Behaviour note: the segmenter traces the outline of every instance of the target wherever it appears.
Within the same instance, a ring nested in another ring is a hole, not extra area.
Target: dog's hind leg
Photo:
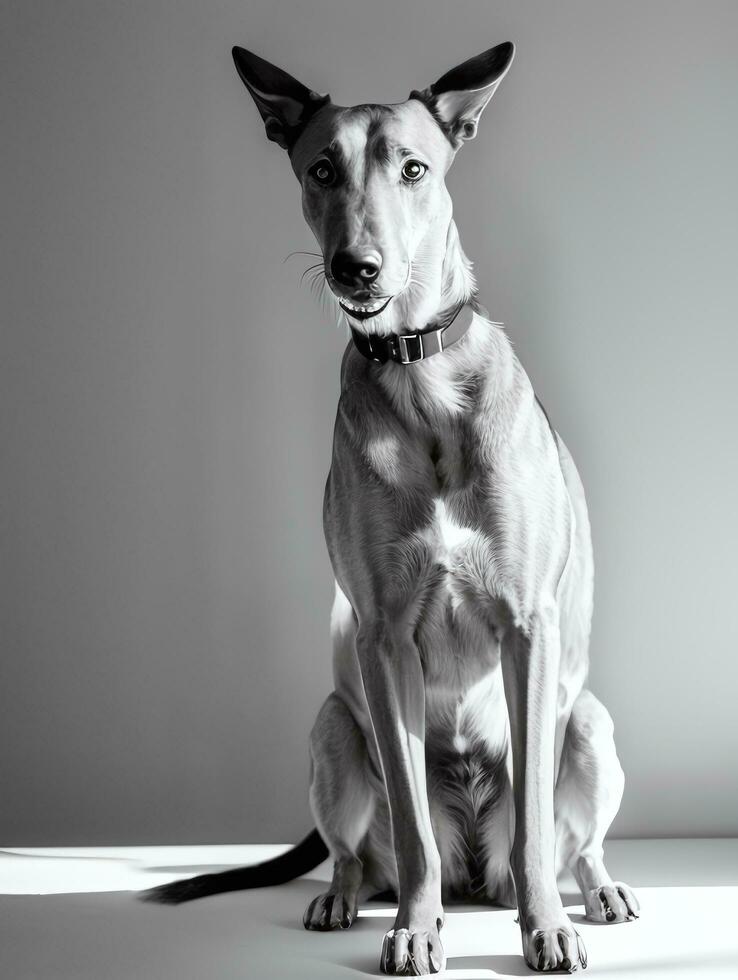
[[[582,690],[574,704],[565,735],[555,797],[557,859],[560,864],[570,868],[576,879],[584,899],[587,918],[597,922],[612,923],[628,921],[638,917],[639,905],[629,886],[612,880],[603,862],[603,839],[619,808],[624,785],[624,776],[616,752],[613,736],[613,724],[608,712],[590,691]]]
[[[333,692],[322,706],[311,733],[310,745],[312,775],[310,793],[311,806],[318,828],[334,860],[333,878],[328,891],[318,896],[308,905],[303,918],[304,928],[323,931],[351,926],[357,915],[359,889],[362,883],[362,862],[357,854],[373,815],[376,798],[367,777],[369,764],[365,740],[350,711],[342,699]]]

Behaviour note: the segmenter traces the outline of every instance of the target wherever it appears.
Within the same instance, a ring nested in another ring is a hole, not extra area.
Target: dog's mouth
[[[378,315],[384,311],[394,297],[383,297],[373,304],[361,304],[353,303],[345,299],[339,299],[339,304],[342,310],[349,316],[355,319],[363,321]]]

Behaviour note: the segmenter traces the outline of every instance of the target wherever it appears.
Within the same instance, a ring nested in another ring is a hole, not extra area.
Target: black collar
[[[417,362],[439,353],[458,341],[464,336],[471,324],[474,310],[470,304],[465,303],[457,309],[451,320],[442,326],[430,326],[420,331],[399,335],[377,336],[365,334],[351,327],[354,344],[360,353],[366,358],[383,363],[389,360],[405,365]]]

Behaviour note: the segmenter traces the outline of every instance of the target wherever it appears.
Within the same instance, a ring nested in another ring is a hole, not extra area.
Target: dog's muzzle
[[[381,297],[377,303],[370,305],[361,305],[350,302],[344,299],[339,299],[339,304],[344,312],[348,315],[358,320],[365,320],[378,315],[385,310],[394,297]]]

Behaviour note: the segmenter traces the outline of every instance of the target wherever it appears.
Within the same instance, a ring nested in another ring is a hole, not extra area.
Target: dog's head
[[[452,215],[452,203],[444,179],[460,145],[476,135],[478,119],[512,62],[515,47],[507,41],[454,68],[425,90],[413,92],[405,102],[390,105],[372,104],[344,107],[334,105],[328,96],[312,91],[285,72],[240,47],[232,49],[236,67],[264,119],[267,136],[287,150],[294,171],[302,187],[303,213],[319,244],[327,283],[354,328],[381,333],[420,328],[440,309],[443,264]]]

